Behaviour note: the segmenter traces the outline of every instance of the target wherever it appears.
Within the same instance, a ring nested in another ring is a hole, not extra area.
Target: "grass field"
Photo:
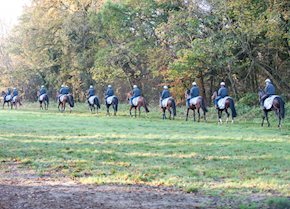
[[[0,163],[17,160],[25,167],[29,167],[37,171],[39,175],[51,174],[68,176],[76,179],[83,183],[105,184],[109,183],[126,184],[143,184],[157,186],[173,186],[189,192],[223,196],[237,196],[241,198],[248,195],[260,193],[285,197],[290,196],[289,190],[290,176],[290,122],[288,114],[280,131],[277,127],[277,122],[271,113],[271,127],[260,127],[261,113],[259,109],[242,107],[238,110],[239,116],[235,124],[218,126],[216,122],[216,114],[213,109],[209,114],[209,122],[184,122],[184,109],[178,109],[178,117],[173,121],[161,121],[161,113],[155,108],[146,117],[144,112],[141,118],[130,118],[127,111],[127,107],[123,105],[117,117],[106,117],[104,106],[99,115],[90,114],[84,104],[78,104],[72,113],[58,113],[54,103],[49,111],[40,111],[37,104],[27,104],[19,110],[0,110]]]

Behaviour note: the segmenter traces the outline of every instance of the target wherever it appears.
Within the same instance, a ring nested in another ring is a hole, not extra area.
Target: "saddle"
[[[90,96],[88,100],[89,104],[93,105],[94,103],[94,99],[98,96],[91,96],[91,98]]]
[[[161,107],[166,107],[167,105],[167,103],[169,99],[172,99],[172,97],[168,97],[168,98],[163,99],[161,103]]]
[[[203,98],[200,96],[196,96],[198,97],[195,97],[191,99],[190,100],[190,104],[195,105],[196,105],[198,99]]]
[[[219,99],[217,105],[218,103],[218,108],[221,109],[225,109],[225,103],[227,99],[233,99],[231,97],[227,96],[226,97]]]
[[[138,101],[140,97],[139,95],[138,97],[134,98],[130,104],[134,106],[137,106],[138,105]]]
[[[264,104],[263,107],[267,110],[271,109],[273,102],[273,101],[276,97],[280,97],[277,95],[274,95],[270,96],[264,100]]]
[[[110,105],[111,103],[112,105],[113,98],[116,96],[114,95],[112,96],[111,96],[106,99],[106,103]]]

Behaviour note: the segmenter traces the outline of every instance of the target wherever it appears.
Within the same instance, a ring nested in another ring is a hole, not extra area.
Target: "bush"
[[[248,94],[244,94],[246,95],[240,99],[239,102],[241,104],[251,106],[255,106],[259,105],[259,98],[257,93],[246,93]]]
[[[290,207],[290,199],[286,198],[272,198],[274,199],[270,199],[268,202],[269,208],[278,209],[289,209]]]

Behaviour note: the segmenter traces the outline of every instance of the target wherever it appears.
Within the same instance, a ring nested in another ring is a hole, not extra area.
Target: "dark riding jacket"
[[[134,88],[132,92],[133,92],[133,97],[136,97],[141,96],[141,90],[137,87],[138,88]]]
[[[40,96],[47,93],[47,90],[45,88],[41,88],[39,92],[40,92]]]
[[[228,97],[228,89],[227,88],[223,86],[224,87],[221,87],[218,91],[218,96],[220,96],[222,98],[226,97],[227,95]]]
[[[13,96],[16,97],[14,96],[18,96],[18,92],[16,88],[13,92]]]
[[[11,90],[9,88],[7,91],[7,96],[10,95],[11,95]]]
[[[161,98],[163,100],[170,97],[171,96],[169,91],[170,90],[166,89],[162,91]]]
[[[95,94],[95,89],[93,88],[89,88],[89,97],[96,95]]]
[[[65,94],[65,88],[63,86],[59,91],[60,94]]]
[[[68,87],[65,87],[64,90],[64,94],[69,94],[69,90],[70,91]]]
[[[199,87],[195,86],[193,86],[190,91],[190,95],[192,99],[193,98],[199,96]]]
[[[109,97],[114,95],[114,90],[111,88],[107,88],[106,95],[106,97]]]
[[[275,93],[275,88],[273,84],[272,83],[268,83],[265,88],[265,90],[264,90],[266,94],[270,96],[270,95],[274,95]]]

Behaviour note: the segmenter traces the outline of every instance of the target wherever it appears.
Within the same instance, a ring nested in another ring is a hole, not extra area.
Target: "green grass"
[[[141,118],[128,118],[127,105],[121,105],[118,117],[106,117],[104,107],[99,115],[90,114],[84,104],[78,104],[73,113],[58,113],[54,103],[49,111],[39,111],[37,104],[27,104],[20,110],[0,110],[0,162],[16,160],[34,169],[40,174],[63,175],[75,178],[83,183],[91,183],[102,184],[107,183],[130,184],[142,184],[158,186],[172,186],[180,188],[187,192],[199,192],[214,195],[240,195],[240,197],[257,193],[275,194],[279,196],[289,196],[290,164],[290,124],[289,117],[285,119],[282,130],[277,129],[277,122],[271,113],[271,121],[272,127],[260,127],[261,113],[258,108],[239,107],[239,116],[235,124],[218,126],[216,120],[216,113],[211,109],[209,115],[209,122],[194,123],[190,121],[184,122],[185,109],[178,109],[178,116],[175,121],[163,121],[158,110],[153,108],[147,117],[144,113]]]

